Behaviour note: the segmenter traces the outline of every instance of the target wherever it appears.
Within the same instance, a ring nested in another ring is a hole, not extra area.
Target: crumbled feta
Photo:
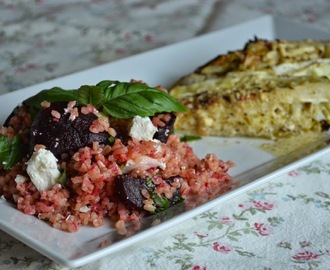
[[[123,168],[122,173],[127,173],[134,169],[139,168],[146,170],[151,168],[155,168],[158,167],[164,170],[166,168],[166,164],[165,163],[153,158],[147,157],[149,156],[145,156],[140,160],[136,162],[132,160],[128,160],[126,163],[125,167]]]
[[[91,210],[90,209],[88,206],[84,206],[80,208],[79,211],[80,212],[85,213]]]
[[[49,189],[55,184],[57,179],[59,178],[61,173],[58,169],[57,164],[57,160],[51,151],[44,149],[37,149],[33,154],[30,159],[27,163],[27,172],[36,188],[40,191]]]
[[[145,117],[135,116],[133,119],[132,124],[130,128],[129,135],[134,138],[138,140],[142,140],[147,141],[152,140],[154,135],[157,131],[157,127],[155,127],[149,117]]]
[[[27,178],[25,176],[18,174],[17,175],[15,178],[15,182],[18,183],[23,183],[27,181]]]
[[[160,153],[162,151],[162,147],[161,147],[160,143],[158,143],[154,145],[154,149],[156,150],[156,153]]]

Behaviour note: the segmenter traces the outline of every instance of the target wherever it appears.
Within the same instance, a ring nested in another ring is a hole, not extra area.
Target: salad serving
[[[174,133],[173,127],[177,115],[188,110],[161,87],[151,87],[140,81],[123,82],[107,80],[94,85],[84,85],[75,90],[66,90],[56,87],[43,91],[25,100],[13,110],[0,129],[0,197],[12,203],[21,211],[46,221],[55,228],[70,232],[78,231],[82,225],[98,227],[104,224],[106,219],[111,220],[120,234],[127,234],[127,224],[134,224],[135,230],[139,229],[141,218],[158,213],[179,203],[186,202],[193,197],[199,199],[211,197],[214,192],[224,192],[232,188],[232,181],[228,171],[234,164],[229,161],[223,161],[211,153],[200,159],[194,152],[193,148],[178,135]]]

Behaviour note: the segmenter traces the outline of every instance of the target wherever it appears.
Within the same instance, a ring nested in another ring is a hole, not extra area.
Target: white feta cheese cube
[[[131,128],[130,126],[129,136],[130,136],[138,140],[142,140],[147,141],[152,140],[154,135],[157,131],[158,129],[152,123],[152,122],[149,117],[145,117],[135,116],[132,121]]]
[[[51,151],[44,149],[37,149],[33,154],[30,159],[27,163],[27,172],[36,188],[40,191],[49,189],[55,184],[57,179],[59,178],[61,173],[58,169],[57,162],[56,158]]]
[[[18,174],[17,174],[15,178],[15,182],[18,183],[23,183],[28,180],[27,179],[25,176]]]

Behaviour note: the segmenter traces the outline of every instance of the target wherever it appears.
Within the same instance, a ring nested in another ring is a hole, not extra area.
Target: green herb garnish
[[[201,138],[201,136],[186,135],[180,138],[181,143],[182,142],[188,142],[198,140],[202,139]]]
[[[156,186],[155,185],[152,180],[152,178],[148,177],[146,180],[146,185],[148,189],[152,189]]]
[[[156,208],[152,214],[158,213],[163,211],[167,209],[171,206],[181,202],[183,201],[183,199],[180,194],[180,190],[175,190],[177,191],[173,193],[173,197],[169,199],[164,195],[163,194],[159,194],[154,191],[156,186],[150,177],[149,176],[146,180],[145,186],[148,191],[150,196],[153,201]]]
[[[160,112],[184,112],[188,109],[180,103],[174,98],[168,94],[158,89],[139,82],[132,82],[132,83],[107,80],[99,82],[96,86],[85,85],[76,90],[67,90],[57,87],[42,91],[26,100],[24,102],[30,109],[37,111],[41,109],[41,103],[44,101],[52,102],[61,101],[71,101],[75,100],[78,104],[83,105],[91,104],[98,110],[110,116],[118,118],[131,118],[137,115],[143,117],[150,116]]]
[[[57,183],[61,184],[62,187],[66,187],[65,186],[67,182],[67,177],[66,170],[63,170],[61,173],[59,178],[57,179]]]
[[[115,140],[115,138],[111,136],[108,138],[108,141],[109,145],[113,146],[112,145],[114,144]]]
[[[169,200],[164,196],[158,195],[157,193],[153,193],[151,196],[151,197],[155,204],[156,208],[155,213],[157,213],[169,208],[170,206]]]
[[[23,148],[23,143],[19,136],[18,135],[14,136],[11,140],[4,136],[5,135],[0,135],[0,162],[3,166],[4,169],[8,169],[12,167],[14,165],[21,160],[24,154]]]

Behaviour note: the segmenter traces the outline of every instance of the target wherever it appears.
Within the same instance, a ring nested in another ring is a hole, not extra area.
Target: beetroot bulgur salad
[[[83,225],[99,227],[108,219],[113,222],[119,233],[125,234],[128,222],[138,224],[143,216],[155,214],[184,201],[191,196],[197,197],[201,194],[210,194],[216,189],[228,190],[231,186],[231,178],[227,170],[234,164],[220,160],[213,154],[208,154],[202,159],[197,156],[187,142],[183,142],[172,130],[177,114],[188,110],[170,96],[165,89],[158,87],[151,87],[139,81],[123,82],[107,80],[93,86],[85,85],[75,90],[64,90],[57,87],[39,92],[16,107],[0,129],[0,197],[15,204],[20,211],[49,222],[54,228],[74,233]]]

